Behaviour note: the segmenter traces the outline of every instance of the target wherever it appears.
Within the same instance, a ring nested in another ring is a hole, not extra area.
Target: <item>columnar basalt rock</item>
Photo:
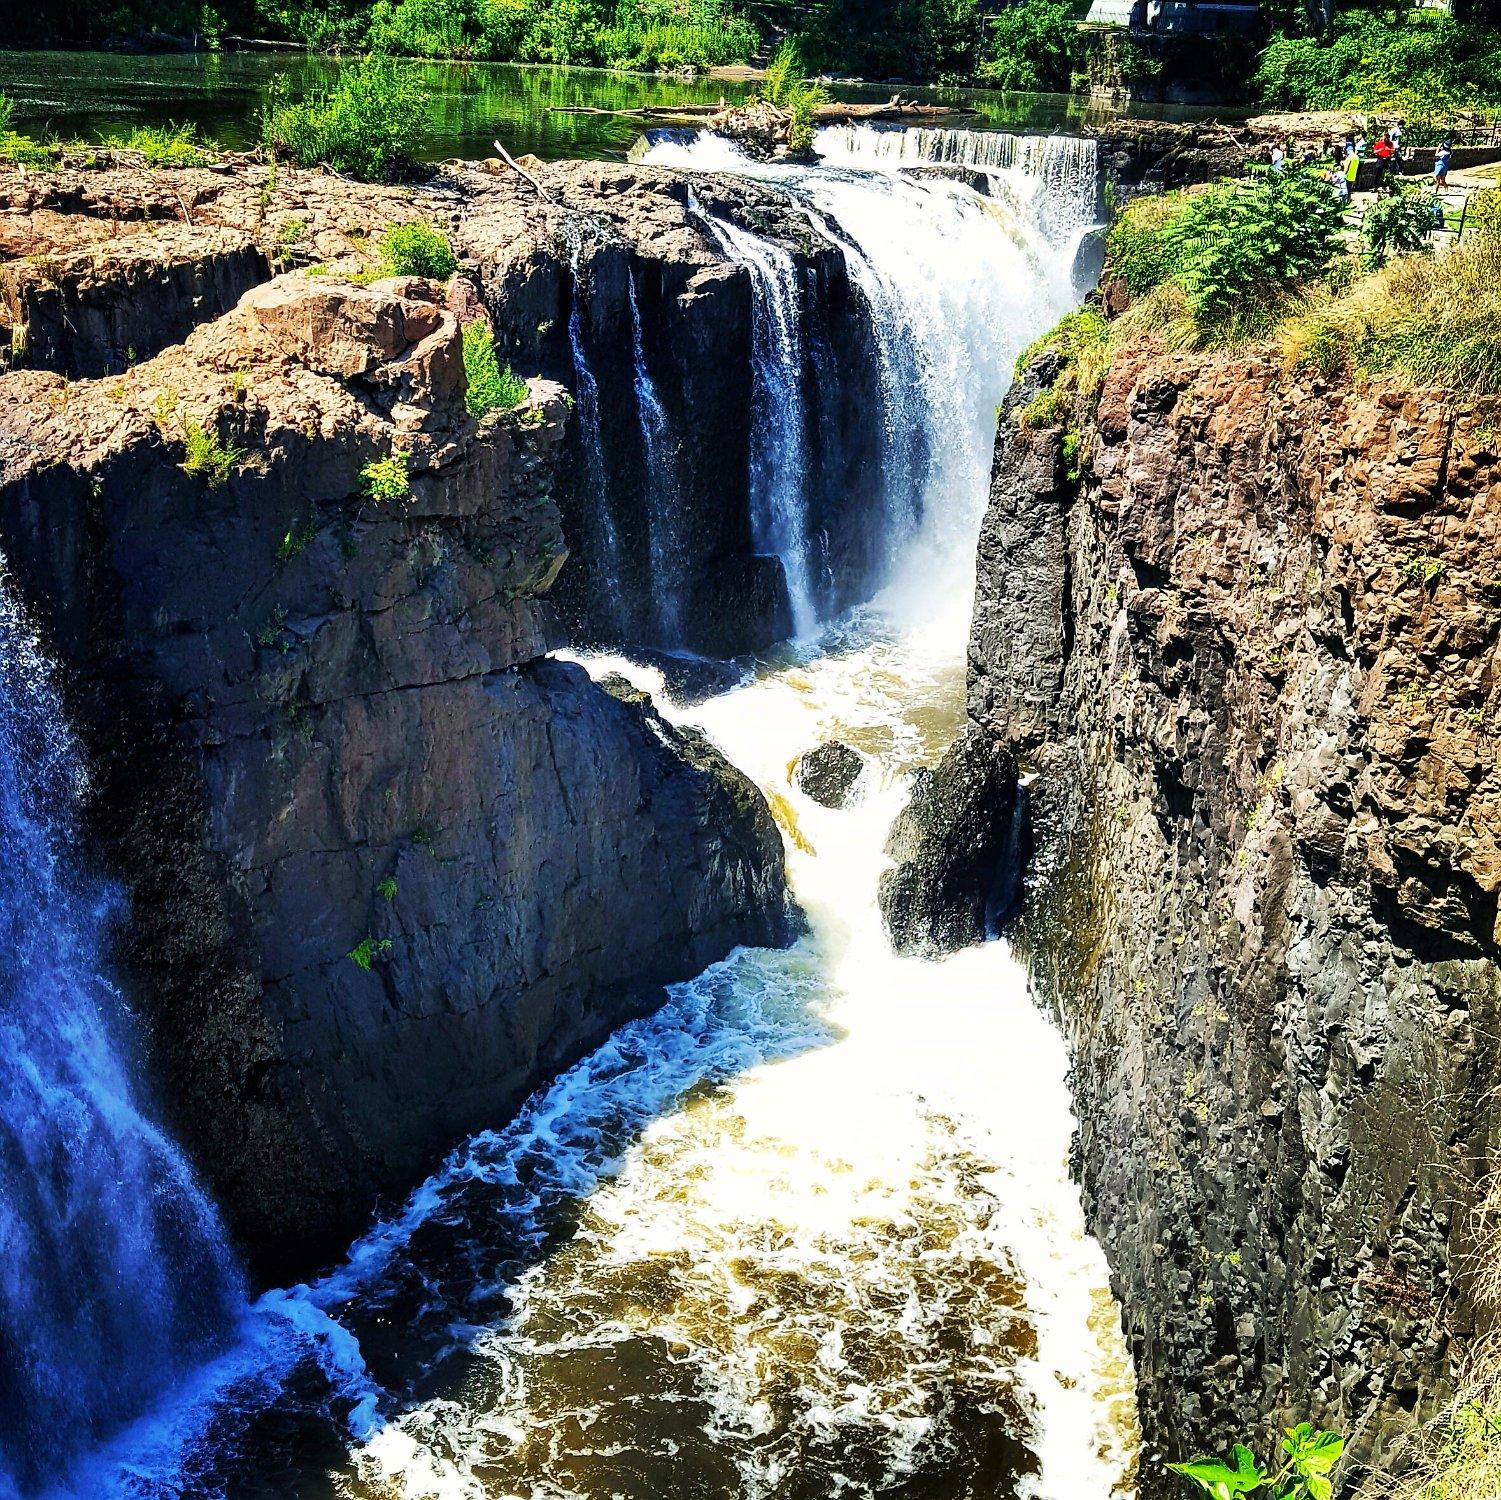
[[[440,287],[412,279],[363,286],[293,273],[249,291],[233,311],[121,376],[77,384],[38,370],[0,377],[0,549],[70,678],[70,707],[94,765],[93,811],[103,857],[127,888],[122,970],[148,1029],[152,1062],[172,1126],[193,1151],[261,1269],[279,1276],[304,1271],[359,1230],[379,1196],[408,1187],[466,1132],[504,1122],[530,1092],[616,1026],[737,944],[781,942],[789,927],[780,840],[757,790],[707,745],[547,654],[560,638],[545,601],[568,555],[555,495],[571,406],[560,386],[536,380],[522,406],[475,421],[467,411],[459,325]],[[208,441],[210,461],[194,465],[187,443]]]
[[[1035,978],[1071,1039],[1080,1123],[1075,1152],[1090,1217],[1108,1255],[1136,1365],[1148,1454],[1145,1494],[1172,1493],[1157,1464],[1307,1417],[1349,1433],[1358,1464],[1435,1407],[1454,1354],[1477,1329],[1463,1273],[1470,1232],[1466,1211],[1495,1153],[1501,868],[1501,471],[1490,412],[1383,380],[1361,389],[1288,372],[1270,355],[1173,355],[1144,344],[1119,351],[1080,439],[1081,475],[1068,476],[1061,432],[1020,428],[1016,411],[1054,372],[1034,367],[1002,413],[970,651],[970,717],[1033,772],[1035,857],[1022,937]]]

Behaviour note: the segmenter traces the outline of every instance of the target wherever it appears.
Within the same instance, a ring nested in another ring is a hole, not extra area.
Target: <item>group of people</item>
[[[1380,165],[1377,192],[1392,191],[1403,163],[1402,148],[1403,122],[1399,119],[1371,144],[1362,132],[1347,136],[1342,144],[1331,143],[1326,158],[1329,165],[1324,175],[1340,198],[1347,203],[1356,186],[1361,164],[1365,159],[1374,159]],[[1437,150],[1432,175],[1435,191],[1446,187],[1452,152],[1451,143],[1445,140]],[[1285,138],[1273,144],[1269,153],[1272,171],[1285,171],[1290,145]],[[1316,166],[1321,158],[1316,149],[1311,147],[1303,153],[1303,165]]]

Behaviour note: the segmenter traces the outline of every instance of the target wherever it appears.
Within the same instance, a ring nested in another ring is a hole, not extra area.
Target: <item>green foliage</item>
[[[0,135],[10,134],[11,121],[14,111],[14,101],[0,91]]]
[[[790,39],[783,41],[765,71],[761,94],[768,102],[788,112],[791,117],[787,145],[792,154],[803,154],[811,150],[814,136],[816,109],[827,101],[827,93],[820,84],[808,82],[804,76],[804,63],[799,45]]]
[[[398,891],[398,884],[394,877],[387,876],[376,885],[376,894],[382,899],[388,902],[394,902]]]
[[[371,180],[390,178],[413,156],[423,129],[429,96],[412,75],[386,55],[373,55],[342,68],[333,87],[292,103],[288,97],[285,74],[275,81],[262,118],[266,149],[307,167],[323,163],[341,172]]]
[[[394,502],[406,498],[410,492],[410,478],[405,459],[400,454],[393,454],[382,459],[372,461],[363,466],[360,475],[364,492],[367,498],[378,503]]]
[[[1501,237],[1501,189],[1491,188],[1478,192],[1471,198],[1465,217],[1466,232],[1472,229],[1481,236],[1493,238]]]
[[[1240,1444],[1235,1445],[1231,1464],[1211,1459],[1198,1459],[1188,1463],[1168,1465],[1169,1470],[1186,1478],[1212,1500],[1234,1500],[1241,1496],[1253,1496],[1260,1500],[1332,1500],[1333,1484],[1330,1476],[1343,1451],[1344,1440],[1333,1432],[1315,1431],[1309,1423],[1286,1430],[1280,1446],[1286,1458],[1275,1474],[1259,1467],[1250,1449]]]
[[[346,955],[363,972],[369,972],[376,958],[388,954],[392,948],[392,940],[388,938],[376,939],[367,935]]]
[[[1056,384],[1038,395],[1023,408],[1019,415],[1019,425],[1030,430],[1042,430],[1067,424],[1072,414],[1072,402],[1067,391],[1061,384]]]
[[[1425,587],[1429,587],[1438,581],[1446,570],[1446,566],[1442,559],[1428,555],[1413,555],[1404,563],[1401,571],[1404,577]]]
[[[170,124],[162,127],[136,126],[125,136],[106,137],[104,143],[111,147],[140,153],[150,167],[197,167],[209,164],[214,158],[197,138],[195,128],[190,124]]]
[[[1319,300],[1281,329],[1280,340],[1292,364],[1314,364],[1328,373],[1341,369],[1363,374],[1399,372],[1415,383],[1439,385],[1462,395],[1501,394],[1501,237],[1467,234],[1461,243],[1439,256],[1405,255],[1344,291]]]
[[[1386,198],[1379,198],[1367,206],[1361,228],[1361,264],[1365,270],[1378,270],[1395,256],[1431,250],[1430,237],[1436,223],[1435,210],[1441,205],[1434,194],[1404,187]]]
[[[297,556],[308,547],[316,536],[318,528],[315,514],[310,514],[305,520],[287,531],[278,546],[277,553],[278,561],[284,563]]]
[[[786,8],[784,24],[798,32],[805,62],[814,70],[857,74],[866,77],[936,78],[953,82],[973,77],[981,48],[980,6],[973,0],[839,0],[835,2]]]
[[[423,220],[391,225],[382,236],[379,245],[382,273],[391,276],[414,276],[445,280],[457,269],[457,261],[447,237],[435,227]]]
[[[1069,0],[1023,0],[1018,4],[1005,7],[992,23],[987,56],[978,69],[981,76],[1001,89],[1031,91],[1063,91],[1069,88],[1080,46],[1080,36]]]
[[[1340,15],[1327,35],[1316,38],[1281,35],[1267,48],[1252,83],[1262,101],[1273,107],[1301,109],[1353,109],[1402,113],[1413,120],[1466,107],[1501,102],[1501,33],[1433,11],[1409,10],[1396,17],[1357,11]]]
[[[478,419],[492,411],[514,408],[527,398],[528,390],[526,382],[514,374],[509,365],[501,363],[492,336],[482,321],[477,319],[463,329],[463,353],[467,380],[466,403],[471,414]]]
[[[1266,328],[1277,305],[1290,290],[1322,277],[1340,254],[1343,212],[1317,171],[1293,170],[1277,173],[1262,169],[1243,181],[1222,182],[1203,191],[1167,195],[1152,207],[1148,199],[1131,204],[1107,235],[1107,259],[1111,270],[1124,277],[1134,296],[1168,282],[1181,290],[1185,309],[1200,342],[1220,342]]]
[[[725,0],[617,0],[612,9],[604,0],[376,0],[366,44],[373,49],[419,57],[533,61],[566,64],[597,64],[643,70],[705,68],[748,59],[760,42],[752,23],[729,9]]]
[[[1014,373],[1019,377],[1038,356],[1051,350],[1061,355],[1066,366],[1109,344],[1109,323],[1095,307],[1087,307],[1064,315],[1057,324],[1026,347],[1016,359]]]
[[[182,425],[182,434],[185,447],[185,458],[180,467],[189,474],[200,478],[207,489],[215,489],[223,486],[244,457],[244,451],[225,442],[201,424],[186,419]]]

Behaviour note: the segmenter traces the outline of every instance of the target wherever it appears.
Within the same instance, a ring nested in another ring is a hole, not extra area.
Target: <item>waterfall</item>
[[[751,279],[753,298],[753,401],[750,468],[750,496],[753,539],[759,551],[776,554],[782,559],[796,635],[803,636],[817,620],[807,520],[808,472],[802,319],[802,291],[797,265],[789,252],[758,235],[720,219],[706,216],[705,221],[726,255],[745,267]]]
[[[573,284],[567,327],[573,373],[578,429],[582,449],[587,493],[598,498],[597,514],[600,524],[601,557],[592,583],[606,595],[608,623],[613,629],[623,625],[620,597],[621,554],[617,529],[612,511],[610,478],[603,451],[598,386],[588,361],[583,338],[581,306],[582,299],[577,246],[572,257]]]
[[[638,409],[644,461],[644,489],[654,620],[664,644],[675,644],[681,637],[679,589],[682,571],[681,549],[678,543],[680,497],[676,480],[676,457],[671,428],[647,364],[634,269],[629,270],[627,284],[634,363],[634,387]]]
[[[814,147],[821,160],[831,166],[886,170],[912,167],[944,165],[970,167],[1000,180],[1020,195],[1020,209],[1056,239],[1088,226],[1095,218],[1098,189],[1098,144],[1093,140],[1065,136],[1019,135],[1004,132],[929,128],[906,129],[872,124],[825,126],[818,130]]]
[[[1062,247],[1092,211],[1092,186],[1056,213],[1029,217],[1025,190],[988,195],[954,174],[913,174],[892,167],[766,168],[706,138],[654,148],[653,161],[740,173],[776,185],[842,256],[856,312],[868,320],[872,357],[827,338],[818,301],[788,282],[766,237],[723,225],[721,243],[759,287],[754,367],[756,540],[781,554],[791,584],[799,550],[852,519],[870,528],[884,560],[877,592],[746,673],[742,685],[690,705],[672,703],[660,668],[617,657],[584,658],[592,674],[624,673],[651,692],[666,717],[702,732],[763,789],[784,836],[790,879],[809,931],[789,950],[737,949],[535,1094],[515,1120],[466,1142],[320,1281],[275,1295],[277,1309],[343,1352],[340,1400],[318,1401],[275,1368],[259,1401],[224,1402],[193,1428],[243,1493],[351,1493],[386,1499],[712,1494],[747,1500],[892,1493],[1131,1500],[1137,1439],[1132,1374],[1104,1264],[1067,1171],[1073,1117],[1064,1040],[1029,996],[1024,969],[999,941],[933,962],[893,954],[875,900],[891,820],[961,726],[970,582],[1001,400],[1017,353],[1073,303]],[[672,602],[678,473],[631,283],[632,381],[648,475],[652,575],[658,609]],[[788,775],[798,754],[836,737],[865,758],[855,800],[839,810],[815,804]],[[879,426],[876,458],[809,483],[829,427],[849,418]],[[162,1483],[161,1493],[218,1493],[212,1487]]]
[[[110,1431],[123,1425],[228,1335],[243,1299],[215,1214],[182,1156],[145,1107],[129,1059],[129,1017],[105,967],[106,930],[119,905],[114,892],[85,872],[74,856],[77,811],[87,780],[43,655],[10,587],[0,558],[0,1350],[0,1492],[30,1492]]]

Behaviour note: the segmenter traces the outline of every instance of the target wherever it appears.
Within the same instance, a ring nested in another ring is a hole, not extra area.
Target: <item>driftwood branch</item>
[[[527,181],[544,201],[551,201],[551,196],[537,179],[514,159],[497,139],[494,144],[501,159],[520,176]]]

